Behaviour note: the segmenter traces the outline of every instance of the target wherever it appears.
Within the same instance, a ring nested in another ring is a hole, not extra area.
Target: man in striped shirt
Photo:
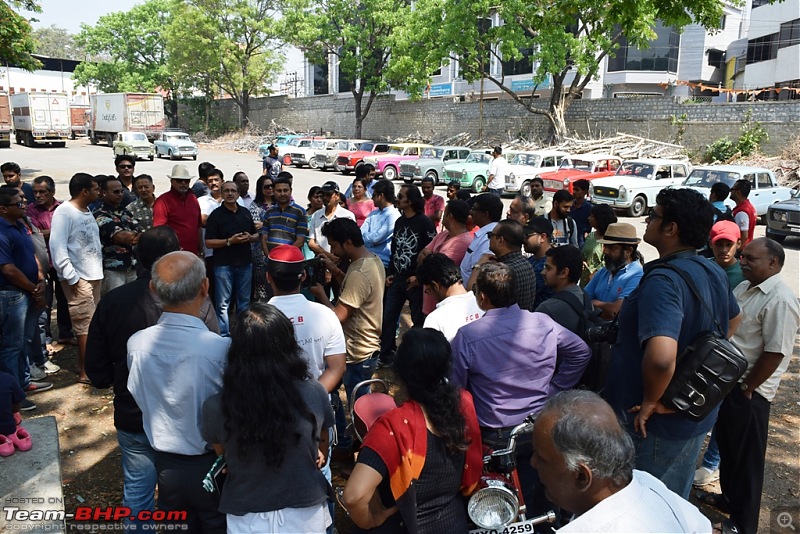
[[[279,178],[274,181],[274,195],[276,202],[267,212],[261,231],[262,237],[262,246],[265,256],[269,256],[269,251],[279,245],[292,245],[299,248],[303,246],[308,235],[308,223],[306,213],[304,209],[292,201],[292,189],[291,182],[286,178]]]

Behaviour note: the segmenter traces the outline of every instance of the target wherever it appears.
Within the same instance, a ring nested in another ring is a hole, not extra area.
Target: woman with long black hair
[[[319,468],[325,464],[328,450],[328,428],[333,425],[333,416],[327,392],[318,381],[309,379],[308,365],[295,338],[293,324],[276,308],[270,304],[255,303],[240,315],[233,332],[221,393],[208,399],[203,406],[203,437],[212,443],[218,454],[225,454],[228,472],[222,491],[219,511],[227,514],[228,533],[269,533],[324,532],[331,521],[327,505],[328,485]],[[264,340],[270,340],[266,348]]]
[[[478,483],[482,469],[482,451],[480,432],[471,395],[450,384],[447,379],[451,364],[451,347],[439,330],[415,328],[406,333],[398,350],[393,368],[408,400],[399,407],[384,414],[368,432],[354,469],[344,491],[345,504],[359,532],[366,530],[372,533],[397,532],[420,533],[467,532],[469,528],[463,496],[469,495]]]

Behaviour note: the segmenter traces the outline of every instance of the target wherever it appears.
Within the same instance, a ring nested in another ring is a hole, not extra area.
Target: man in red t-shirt
[[[742,179],[736,181],[730,190],[730,197],[736,203],[736,207],[732,211],[735,221],[741,232],[741,236],[742,248],[753,239],[755,229],[757,222],[757,214],[754,207],[748,198],[751,188],[751,184],[748,180]]]
[[[153,227],[164,225],[171,227],[176,233],[182,250],[198,255],[203,251],[200,233],[201,223],[201,212],[197,198],[193,195],[188,194],[190,189],[189,185],[192,178],[187,168],[182,165],[175,165],[168,177],[171,183],[171,189],[156,199],[153,208]]]

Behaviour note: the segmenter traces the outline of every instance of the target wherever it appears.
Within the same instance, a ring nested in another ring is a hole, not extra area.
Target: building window
[[[722,51],[713,49],[709,49],[707,53],[708,55],[708,59],[707,64],[715,68],[723,68],[724,66],[725,53]]]
[[[771,4],[773,0],[753,0],[752,3],[752,9],[763,6]]]
[[[527,49],[519,49],[522,56],[520,59],[515,59],[511,58],[506,61],[502,61],[502,71],[504,75],[508,75],[531,74],[533,71],[533,67],[530,58],[532,54],[533,50],[529,48]]]
[[[666,27],[658,20],[655,29],[657,36],[655,40],[651,41],[649,48],[642,50],[628,45],[627,39],[623,36],[620,40],[620,46],[617,50],[615,57],[609,59],[608,66],[608,72],[623,71],[655,71],[677,73],[678,55],[680,44],[680,34],[672,27]]]
[[[793,46],[800,44],[800,18],[781,24],[779,34],[779,40],[778,47],[779,49]]]
[[[771,60],[777,58],[778,42],[778,34],[772,34],[754,39],[748,41],[747,56],[747,64],[751,64],[763,61]]]
[[[313,79],[314,86],[313,87],[313,95],[324,95],[328,94],[328,85],[329,73],[328,64],[326,63],[323,65],[312,65]]]

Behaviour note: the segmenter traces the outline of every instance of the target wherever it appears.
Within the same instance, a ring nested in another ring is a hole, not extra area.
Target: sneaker
[[[61,370],[60,366],[57,365],[48,360],[45,363],[42,367],[42,368],[48,376],[49,375],[55,374],[59,372]]]
[[[693,484],[696,486],[702,486],[707,485],[719,480],[719,471],[720,470],[716,469],[712,471],[702,466],[696,470],[694,477]]]
[[[20,406],[20,412],[36,410],[37,406],[37,405],[31,401],[27,399],[25,399],[21,401]]]
[[[30,376],[31,380],[37,381],[46,378],[47,374],[44,369],[36,365],[30,365],[29,368]]]
[[[41,392],[46,391],[53,388],[53,383],[48,382],[31,381],[28,386],[24,389],[25,393],[29,395]]]

